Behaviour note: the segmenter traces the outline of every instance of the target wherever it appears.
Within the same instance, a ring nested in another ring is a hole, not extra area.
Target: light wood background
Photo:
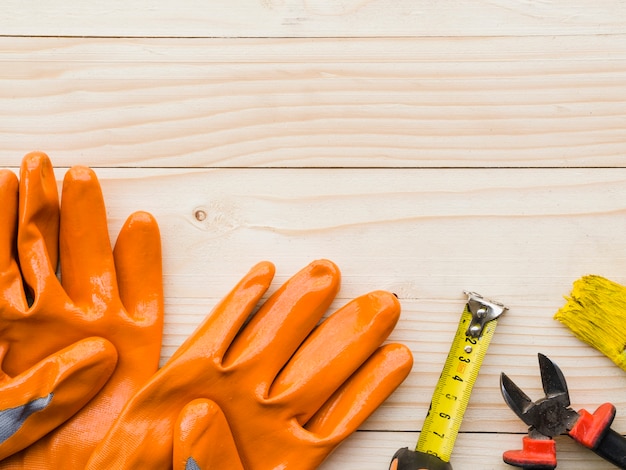
[[[416,355],[413,373],[389,401],[326,461],[322,470],[384,470],[397,447],[414,446],[465,300],[463,289],[476,291],[508,305],[479,376],[452,459],[455,470],[512,468],[501,462],[502,451],[519,447],[526,428],[503,403],[497,383],[503,370],[535,398],[541,396],[536,352],[544,352],[560,365],[568,380],[573,407],[592,409],[609,400],[618,407],[614,429],[626,433],[626,374],[595,350],[581,343],[552,318],[576,278],[593,272],[626,284],[626,4],[622,1],[429,0],[195,0],[27,1],[5,0],[0,7],[0,166],[16,169],[24,153],[41,149],[50,155],[61,179],[66,168],[77,163],[94,167],[102,182],[114,237],[127,215],[138,208],[150,211],[159,219],[163,237],[167,317],[163,353],[164,361],[250,266],[264,258],[277,264],[276,286],[314,258],[327,257],[340,265],[344,284],[333,309],[355,296],[379,288],[395,291],[403,304],[403,316],[390,340],[406,342]],[[559,469],[613,468],[563,435],[557,439]]]

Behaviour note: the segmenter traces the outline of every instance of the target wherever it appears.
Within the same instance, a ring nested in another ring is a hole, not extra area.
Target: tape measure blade
[[[496,320],[490,321],[479,338],[474,338],[466,334],[469,325],[472,320],[472,314],[466,304],[460,320],[440,377],[434,392],[428,412],[416,447],[417,451],[433,455],[445,462],[449,462],[462,420],[470,399],[471,393],[488,347],[495,330]]]

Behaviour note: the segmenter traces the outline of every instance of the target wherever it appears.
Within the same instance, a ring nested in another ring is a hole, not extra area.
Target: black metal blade
[[[564,407],[568,407],[570,405],[570,401],[567,384],[563,374],[559,367],[546,356],[540,353],[538,355],[542,385],[547,398],[553,399]]]
[[[533,413],[529,413],[535,405],[533,401],[504,373],[501,373],[501,390],[504,400],[514,413],[524,422],[529,425],[533,425]]]

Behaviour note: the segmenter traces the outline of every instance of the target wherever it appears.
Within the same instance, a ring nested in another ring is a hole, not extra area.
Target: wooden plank
[[[251,0],[207,1],[191,0],[169,1],[125,0],[68,2],[61,0],[52,0],[48,2],[8,0],[0,8],[0,34],[17,36],[142,37],[337,37],[494,36],[583,34],[588,35],[622,33],[626,10],[623,3],[617,0],[600,0],[592,2],[581,0],[551,2],[450,0],[434,2],[425,0],[346,0],[339,2],[324,0]]]
[[[311,260],[325,257],[337,262],[343,273],[342,288],[330,313],[352,298],[378,288],[397,293],[403,307],[402,319],[389,340],[405,342],[415,354],[414,372],[386,404],[364,425],[367,430],[419,431],[465,300],[463,290],[473,290],[505,303],[510,309],[501,321],[477,383],[463,428],[464,432],[524,432],[524,428],[503,403],[498,386],[500,372],[505,371],[531,395],[541,395],[536,354],[542,352],[555,360],[566,373],[574,405],[592,410],[607,400],[626,410],[626,374],[598,352],[581,343],[552,318],[576,278],[593,272],[626,284],[623,236],[625,229],[626,169],[479,170],[303,169],[174,170],[168,169],[98,169],[107,203],[112,240],[130,212],[141,209],[151,211],[160,222],[163,241],[166,300],[166,322],[162,361],[167,359],[226,292],[254,263],[267,258],[277,265],[277,275],[271,291]],[[620,413],[615,422],[617,429],[626,429],[626,414]],[[57,168],[59,181],[64,170]]]
[[[220,170],[124,169],[97,169],[103,185],[113,241],[128,214],[137,209],[152,212],[160,222],[163,244],[167,316],[162,361],[167,359],[233,284],[256,262],[269,258],[278,268],[272,290],[313,259],[325,257],[337,262],[343,273],[342,289],[330,312],[352,298],[377,288],[396,292],[403,306],[403,316],[391,340],[407,343],[416,356],[415,372],[392,398],[367,424],[369,430],[419,430],[464,303],[463,290],[473,290],[505,303],[510,309],[502,319],[477,383],[465,430],[475,432],[524,430],[502,402],[497,384],[500,372],[505,371],[531,393],[540,393],[536,352],[548,354],[565,370],[576,406],[593,409],[606,400],[626,410],[626,374],[594,350],[578,342],[553,317],[576,278],[589,273],[601,274],[625,285],[623,235],[625,231],[626,169],[491,169],[403,170],[383,169],[224,169]],[[626,414],[619,415],[615,423],[626,429]],[[64,170],[57,169],[59,181]]]
[[[46,150],[62,165],[80,163],[96,166],[223,167],[486,167],[624,166],[625,161],[626,35],[605,36],[388,39],[126,39],[0,38],[0,165],[13,165],[24,153],[36,149]]]

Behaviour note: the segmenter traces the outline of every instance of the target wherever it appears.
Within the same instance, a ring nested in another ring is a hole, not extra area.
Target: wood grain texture
[[[541,395],[536,352],[545,353],[560,365],[568,379],[573,407],[591,410],[609,400],[618,407],[614,429],[626,434],[626,374],[598,352],[578,341],[552,317],[577,278],[593,272],[626,284],[626,8],[623,1],[430,0],[238,0],[201,2],[197,0],[27,1],[6,0],[0,7],[0,166],[16,170],[24,153],[38,149],[50,153],[60,182],[66,168],[77,163],[94,167],[102,182],[113,241],[126,217],[135,210],[150,210],[159,220],[163,237],[166,316],[162,363],[169,357],[248,268],[263,258],[275,262],[277,271],[271,292],[313,258],[331,258],[343,270],[342,288],[329,314],[354,297],[377,288],[396,292],[402,304],[402,318],[389,340],[407,343],[416,357],[410,377],[375,414],[322,465],[321,470],[384,470],[396,448],[415,445],[465,299],[463,289],[474,290],[507,305],[477,382],[451,461],[456,470],[509,469],[501,460],[502,451],[520,447],[525,427],[504,404],[498,388],[499,373],[505,371],[534,398]],[[563,435],[557,438],[559,469],[613,468]]]
[[[59,165],[191,167],[505,167],[624,166],[626,150],[626,35],[601,36],[465,38],[275,39],[153,39],[0,38],[0,165],[13,165],[27,150],[45,149]]]
[[[43,2],[36,0],[7,0],[0,7],[0,32],[5,35],[24,36],[193,37],[307,37],[431,37],[560,35],[575,34],[588,35],[622,33],[626,6],[619,0],[537,2],[526,0],[457,0],[430,1],[390,0],[247,0],[211,1],[189,0],[169,1],[125,0],[69,2],[58,0]]]

